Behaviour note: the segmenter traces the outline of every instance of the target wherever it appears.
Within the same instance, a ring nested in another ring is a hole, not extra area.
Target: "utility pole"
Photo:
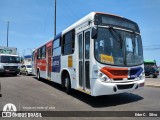
[[[9,28],[9,20],[7,23],[7,48],[8,46],[8,40]]]
[[[33,49],[29,48],[27,48],[30,52],[31,56],[32,54]]]
[[[54,36],[56,36],[56,0],[54,0]]]
[[[25,50],[24,49],[22,53],[23,57],[24,59],[25,54]]]

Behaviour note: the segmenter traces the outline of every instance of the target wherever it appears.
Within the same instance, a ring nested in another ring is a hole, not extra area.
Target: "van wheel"
[[[149,77],[152,78],[154,77],[153,74],[150,74]]]
[[[17,76],[17,73],[14,73],[13,76]]]
[[[28,76],[28,73],[27,70],[25,75]]]
[[[71,84],[69,75],[67,75],[64,80],[64,84],[66,89],[66,93],[69,94],[71,93]]]
[[[154,78],[155,78],[159,77],[155,75]]]

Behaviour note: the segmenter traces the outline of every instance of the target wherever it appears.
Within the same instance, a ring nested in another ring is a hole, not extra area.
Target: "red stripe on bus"
[[[109,77],[109,78],[113,79],[117,79],[128,78],[128,69],[126,68],[113,68],[107,67],[103,67],[100,71]]]
[[[40,70],[45,71],[46,71],[46,65],[47,67],[46,60],[47,59],[40,59],[42,60],[37,60],[37,68],[40,68]]]

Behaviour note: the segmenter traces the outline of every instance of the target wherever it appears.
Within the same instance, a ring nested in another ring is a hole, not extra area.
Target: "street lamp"
[[[6,36],[7,44],[6,46],[8,47],[8,43],[9,33],[9,26],[10,22],[2,19],[0,19],[1,20],[5,22],[7,22],[7,33],[6,35],[7,37]]]
[[[56,0],[54,0],[54,36],[56,36]]]
[[[22,53],[23,57],[25,56],[25,51],[24,49]]]
[[[9,29],[9,20],[7,23],[7,48],[8,46],[8,41]]]
[[[26,49],[29,50],[32,56],[32,53],[33,49],[29,48]]]

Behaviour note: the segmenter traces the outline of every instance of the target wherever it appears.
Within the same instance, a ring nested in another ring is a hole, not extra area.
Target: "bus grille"
[[[127,78],[129,80],[133,80],[137,77],[141,75],[140,74],[144,71],[143,70],[141,67],[131,68],[132,69],[124,68],[117,68],[103,67],[100,71],[107,75],[107,76],[115,81],[121,81],[125,78]]]
[[[128,78],[128,69],[126,68],[115,68],[105,67],[101,69],[101,73],[102,72],[108,76],[110,78],[114,80],[123,80],[123,78]]]
[[[144,70],[140,67],[136,67],[138,68],[131,68],[130,73],[130,78],[135,78],[139,76],[140,76],[140,75],[143,71]]]
[[[129,89],[133,87],[134,85],[135,84],[130,84],[128,85],[117,85],[117,88],[120,90],[125,89]]]
[[[117,76],[128,76],[128,70],[108,70],[108,73],[109,71],[112,75]]]

